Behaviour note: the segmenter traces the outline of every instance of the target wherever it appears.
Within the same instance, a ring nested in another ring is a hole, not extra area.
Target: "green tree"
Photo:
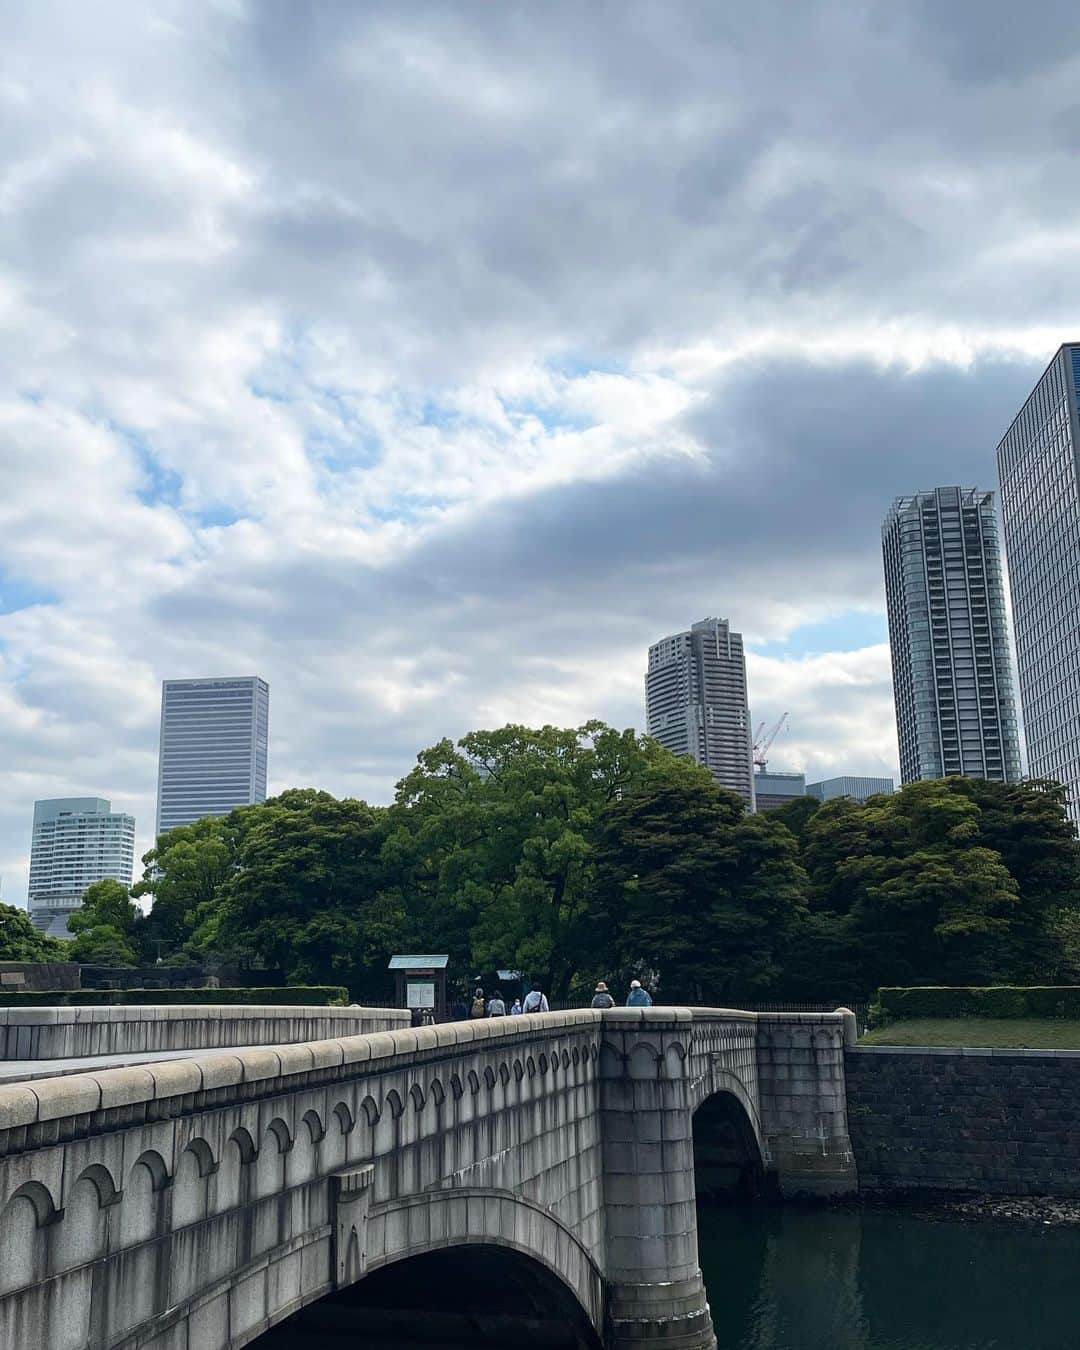
[[[804,838],[807,824],[822,805],[816,798],[809,796],[795,798],[781,806],[772,810],[769,814],[774,823],[783,824],[795,837],[801,848]]]
[[[964,796],[978,807],[978,843],[997,852],[1017,884],[1020,903],[1010,930],[1010,978],[1018,982],[1052,982],[1062,976],[1066,957],[1053,919],[1063,909],[1080,909],[1080,849],[1074,824],[1067,815],[1066,788],[1046,780],[1028,780],[1018,783],[1001,783],[965,777],[945,779],[953,792]]]
[[[794,835],[767,815],[748,816],[740,796],[718,787],[709,774],[701,771],[674,778],[658,774],[607,806],[597,834],[594,914],[597,924],[593,939],[600,945],[605,936],[623,979],[638,970],[654,970],[663,1001],[714,1003],[761,995],[777,982],[784,945],[805,909],[806,876],[799,863]]]
[[[982,983],[1028,979],[1038,970],[1057,970],[1063,961],[1061,943],[1054,936],[1055,899],[1077,896],[1077,847],[1058,791],[1039,784],[994,784],[962,777],[912,783],[890,796],[876,796],[861,804],[844,798],[823,804],[804,825],[803,860],[811,880],[810,901],[815,916],[792,955],[788,985],[803,993],[814,972],[843,972],[863,993],[892,982]]]
[[[82,907],[68,917],[68,929],[75,935],[70,947],[70,959],[86,964],[134,966],[138,959],[138,944],[136,930],[141,918],[137,906],[131,901],[129,889],[114,879],[104,879],[92,884],[83,895]]]
[[[217,911],[209,918],[215,947],[229,949],[243,942],[260,961],[282,970],[293,983],[342,982],[369,995],[386,982],[387,956],[400,945],[405,920],[398,897],[384,888],[381,849],[386,833],[386,811],[352,799],[338,800],[328,793],[307,789],[288,791],[260,806],[246,821],[233,873],[220,889]]]
[[[178,952],[194,940],[197,929],[214,918],[224,887],[237,868],[241,843],[247,831],[266,809],[266,804],[238,808],[224,817],[206,817],[185,826],[179,826],[159,836],[156,847],[143,856],[144,871],[142,879],[131,889],[134,897],[150,896],[153,903],[139,934],[146,960],[152,960]],[[206,930],[195,945],[205,955],[213,945]]]
[[[662,765],[677,776],[695,768],[630,730],[619,732],[598,721],[574,728],[506,726],[498,730],[470,732],[456,746],[446,740],[419,755],[417,767],[399,784],[384,856],[400,895],[408,898],[410,930],[424,950],[447,950],[458,969],[519,968],[540,979],[558,996],[566,993],[575,970],[584,960],[583,927],[593,876],[593,836],[603,811],[622,794],[633,789],[652,767]]]
[[[26,911],[0,902],[0,961],[29,962],[61,961],[71,959],[68,953],[69,943],[64,940],[48,937],[35,929]]]

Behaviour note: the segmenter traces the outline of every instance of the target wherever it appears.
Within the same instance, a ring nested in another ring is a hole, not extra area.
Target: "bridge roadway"
[[[494,1248],[555,1280],[574,1302],[591,1342],[618,1349],[641,1345],[707,1350],[715,1344],[697,1256],[692,1115],[705,1102],[721,1110],[720,1156],[764,1170],[784,1193],[836,1194],[856,1189],[844,1093],[844,1044],[855,1036],[852,1014],[789,1014],[660,1007],[555,1013],[362,1034],[181,1058],[0,1086],[0,1344],[12,1350],[235,1350],[321,1299],[331,1302],[370,1273],[431,1253]]]

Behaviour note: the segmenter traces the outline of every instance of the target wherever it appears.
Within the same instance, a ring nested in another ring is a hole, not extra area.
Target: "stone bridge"
[[[276,1324],[329,1314],[407,1261],[426,1271],[445,1258],[512,1263],[536,1277],[537,1308],[563,1296],[574,1345],[711,1347],[715,1344],[698,1262],[695,1208],[695,1113],[710,1171],[730,1185],[755,1176],[787,1193],[835,1194],[856,1189],[844,1095],[844,1045],[855,1029],[851,1014],[759,1014],[722,1010],[652,1008],[574,1011],[398,1030],[238,1051],[194,1052],[190,1058],[0,1086],[0,1345],[12,1350],[226,1350],[273,1338]]]

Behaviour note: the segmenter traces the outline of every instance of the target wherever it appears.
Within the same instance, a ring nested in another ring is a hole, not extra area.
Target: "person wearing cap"
[[[592,1008],[607,1009],[614,1007],[614,1000],[611,995],[605,982],[601,981],[596,986],[594,996],[591,1004]]]
[[[637,979],[631,981],[630,989],[626,1001],[626,1007],[647,1007],[652,1005],[652,999],[648,993]]]

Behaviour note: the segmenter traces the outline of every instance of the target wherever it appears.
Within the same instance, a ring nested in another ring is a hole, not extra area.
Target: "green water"
[[[1057,1227],[926,1219],[902,1210],[842,1210],[703,1207],[699,1212],[699,1249],[719,1350],[1080,1350],[1080,1230]]]

